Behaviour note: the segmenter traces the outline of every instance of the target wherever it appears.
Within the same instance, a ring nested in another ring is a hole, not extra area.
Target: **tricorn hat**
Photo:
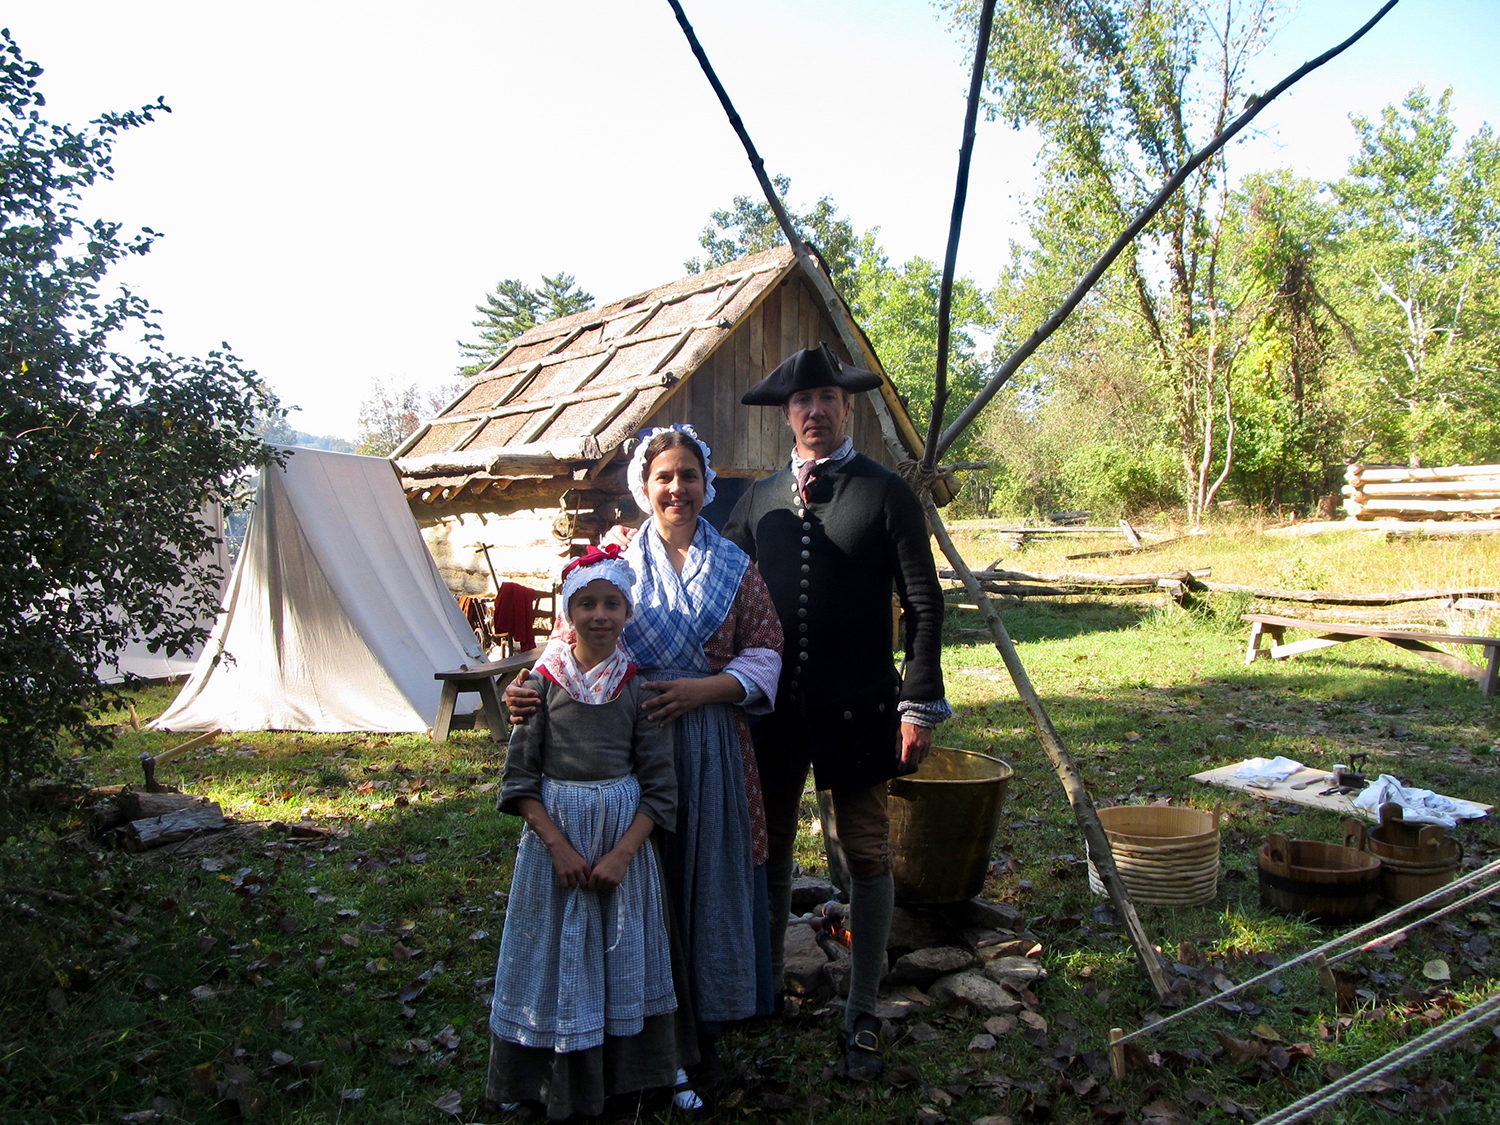
[[[783,406],[795,392],[827,386],[837,386],[852,394],[880,387],[883,379],[878,374],[842,361],[822,342],[818,347],[802,349],[785,359],[776,369],[746,392],[740,400],[744,405]]]

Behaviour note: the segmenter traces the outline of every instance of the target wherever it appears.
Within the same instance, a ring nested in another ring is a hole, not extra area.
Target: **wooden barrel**
[[[1405,822],[1399,805],[1387,804],[1381,808],[1381,825],[1373,829],[1356,820],[1345,820],[1345,844],[1366,850],[1381,862],[1380,896],[1389,906],[1403,905],[1445,886],[1453,880],[1463,855],[1460,843],[1450,838],[1441,826]]]
[[[1270,835],[1260,849],[1258,858],[1261,905],[1286,913],[1306,915],[1318,921],[1334,923],[1370,917],[1377,909],[1381,863],[1374,855],[1347,846],[1316,841],[1290,840],[1280,833]]]
[[[1220,809],[1217,805],[1212,813],[1186,808],[1147,806],[1121,806],[1097,810],[1120,874],[1135,903],[1160,906],[1199,906],[1212,901],[1216,894],[1219,869],[1220,837],[1218,829]],[[1103,884],[1091,859],[1088,866],[1090,888],[1097,894],[1105,893]]]

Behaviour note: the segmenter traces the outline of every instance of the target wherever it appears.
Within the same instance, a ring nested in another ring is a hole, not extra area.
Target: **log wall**
[[[761,304],[742,317],[734,331],[676,393],[666,398],[644,425],[652,427],[678,422],[690,422],[711,449],[715,471],[724,476],[762,477],[779,468],[791,454],[791,434],[778,408],[743,406],[739,398],[786,357],[799,349],[825,342],[843,359],[850,360],[832,324],[824,317],[808,284],[796,273],[769,291]],[[892,467],[869,393],[856,396],[852,435],[857,449]]]
[[[1487,518],[1500,516],[1500,465],[1425,467],[1375,466],[1355,464],[1346,468],[1346,482],[1342,489],[1345,510],[1353,519],[1443,520],[1468,517]]]
[[[552,535],[552,525],[559,512],[554,508],[524,510],[503,515],[469,513],[441,516],[423,521],[419,516],[419,526],[447,587],[456,594],[487,595],[496,592],[480,543],[491,545],[490,555],[501,581],[516,581],[536,589],[549,588],[564,562],[565,546]]]

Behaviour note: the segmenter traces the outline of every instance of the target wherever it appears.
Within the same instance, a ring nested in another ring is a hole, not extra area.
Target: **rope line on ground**
[[[1469,1033],[1474,1026],[1500,1013],[1500,993],[1495,993],[1466,1011],[1410,1040],[1347,1075],[1260,1119],[1255,1125],[1292,1125],[1305,1119],[1343,1096],[1408,1065],[1429,1053]]]
[[[1332,964],[1352,956],[1375,949],[1394,938],[1410,932],[1418,927],[1435,921],[1494,894],[1500,890],[1500,882],[1473,893],[1455,902],[1446,905],[1416,920],[1353,948],[1344,951],[1326,959],[1328,964]]]
[[[1500,859],[1490,863],[1345,934],[1340,935],[1323,944],[1214,996],[1177,1011],[1122,1036],[1114,1045],[1119,1046],[1156,1031],[1188,1015],[1220,1002],[1251,987],[1263,983],[1344,943],[1358,939],[1377,931],[1388,923],[1450,894],[1455,890],[1494,875],[1500,875]],[[1479,893],[1480,898],[1500,890],[1500,882]],[[1421,919],[1412,925],[1422,924]]]

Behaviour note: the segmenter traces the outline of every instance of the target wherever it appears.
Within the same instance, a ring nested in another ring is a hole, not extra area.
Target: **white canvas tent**
[[[146,679],[164,679],[190,675],[204,646],[200,644],[187,653],[173,655],[164,650],[153,653],[149,648],[149,638],[138,635],[131,640],[114,661],[102,663],[98,670],[99,681],[108,684],[121,683],[130,675]],[[229,558],[224,533],[223,508],[218,502],[210,502],[198,513],[202,520],[216,536],[217,542],[209,557],[203,561],[217,565],[222,576],[229,575]],[[213,625],[214,617],[200,617],[199,623],[207,629]],[[174,604],[184,596],[180,586],[170,596]],[[221,577],[217,593],[221,593],[224,581]]]
[[[434,725],[441,688],[433,673],[484,660],[476,638],[440,576],[409,509],[391,463],[380,458],[298,449],[289,451],[285,469],[272,465],[262,472],[244,546],[227,589],[218,622],[188,682],[172,705],[152,726],[168,730],[423,731]]]

